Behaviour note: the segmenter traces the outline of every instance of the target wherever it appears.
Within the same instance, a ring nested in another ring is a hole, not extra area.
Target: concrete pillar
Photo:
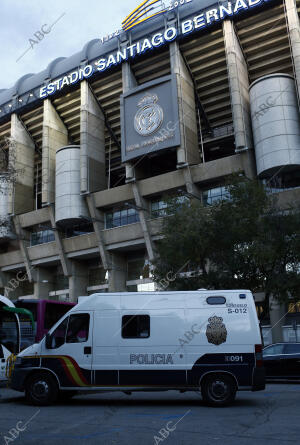
[[[132,188],[135,199],[136,205],[139,209],[139,217],[142,229],[147,250],[148,256],[150,261],[154,261],[154,247],[153,242],[151,236],[150,229],[148,224],[149,214],[147,211],[147,203],[145,199],[141,195],[139,189],[138,182],[132,183]]]
[[[252,150],[246,150],[241,152],[240,154],[244,172],[246,177],[250,179],[255,179],[257,176],[257,172],[255,154],[254,150],[250,149]]]
[[[55,241],[61,264],[63,272],[65,276],[70,276],[71,274],[71,263],[69,259],[67,257],[64,250],[64,246],[62,236],[60,231],[59,231],[55,221],[54,206],[52,205],[50,206],[49,207],[49,214],[52,230],[53,228],[54,233]]]
[[[137,82],[131,69],[131,65],[127,62],[122,64],[122,77],[123,89],[123,93],[126,93],[137,86],[138,86]],[[133,162],[128,162],[125,164],[125,168],[126,180],[128,182],[133,181],[137,179],[137,176],[140,176],[139,172],[137,167],[135,167]]]
[[[15,300],[24,295],[23,285],[24,281],[28,281],[26,280],[27,278],[26,271],[18,271],[14,272],[6,272],[2,273],[2,281],[1,279],[4,289],[4,296],[11,300]]]
[[[103,235],[104,225],[104,212],[102,212],[96,208],[94,195],[90,195],[86,197],[87,203],[93,224],[94,229],[97,239],[99,250],[100,256],[102,263],[104,269],[107,270],[111,267],[110,263],[110,259],[106,249],[105,242]]]
[[[60,117],[49,99],[45,99],[44,102],[43,125],[42,144],[42,203],[46,205],[55,201],[55,171],[56,151],[62,147],[68,145],[68,132]]]
[[[194,87],[192,79],[181,54],[178,42],[172,42],[170,46],[171,72],[176,75],[179,112],[179,122],[181,137],[181,145],[177,149],[177,164],[179,167],[187,164],[200,164],[200,156],[197,131],[197,117]]]
[[[274,343],[283,341],[283,333],[282,328],[285,322],[285,315],[286,313],[285,306],[277,301],[274,297],[270,297],[269,305],[270,317],[270,321],[272,332],[272,342]]]
[[[36,273],[34,285],[34,297],[40,299],[49,299],[49,292],[55,290],[54,287],[54,282],[53,271],[52,273],[50,268],[50,270],[46,268],[40,267],[36,267]]]
[[[80,122],[80,135],[81,157],[81,192],[93,192],[99,190],[107,189],[107,184],[105,166],[105,121],[104,116],[90,87],[86,80],[81,83],[81,99]]]
[[[13,191],[10,195],[11,196],[9,208],[9,213],[16,214],[25,213],[34,210],[34,196],[33,192],[34,184],[34,163],[35,145],[16,114],[12,114],[11,119],[11,136],[9,144],[9,164],[12,169],[11,175],[13,176],[11,184]]]
[[[134,88],[137,86],[138,86],[138,84],[132,71],[129,63],[127,62],[122,64],[122,75],[123,89],[123,93],[125,93]]]
[[[30,282],[34,281],[34,278],[35,270],[32,268],[28,252],[28,248],[30,245],[30,237],[29,232],[22,229],[20,222],[20,218],[17,214],[13,219],[15,227],[15,230],[19,244],[20,251],[21,251],[26,270],[27,275]]]
[[[111,259],[110,261],[111,265],[111,269],[109,271],[109,292],[126,292],[127,288],[126,289],[127,271],[127,263],[125,258],[119,254],[112,253],[114,254],[110,254]]]
[[[295,0],[285,0],[285,4],[287,23],[289,35],[292,54],[294,64],[294,68],[296,77],[296,84],[298,92],[298,99],[300,92],[300,31],[299,18],[296,4]]]
[[[69,302],[77,302],[79,296],[87,296],[88,278],[88,269],[85,264],[76,261],[72,261],[72,274],[69,278]]]
[[[233,22],[230,20],[225,20],[223,23],[223,30],[229,82],[231,101],[235,139],[236,151],[253,148],[251,124],[249,89],[249,82],[247,65],[234,28]]]

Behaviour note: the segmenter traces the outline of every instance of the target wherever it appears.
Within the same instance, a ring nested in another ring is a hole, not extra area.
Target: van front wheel
[[[230,405],[235,399],[237,389],[236,384],[232,377],[222,374],[214,374],[206,377],[201,384],[201,391],[203,399],[208,405],[218,407]]]
[[[46,406],[51,404],[57,400],[58,394],[58,386],[54,378],[50,374],[46,373],[36,373],[29,377],[25,385],[25,394],[27,401],[31,404],[38,406]]]

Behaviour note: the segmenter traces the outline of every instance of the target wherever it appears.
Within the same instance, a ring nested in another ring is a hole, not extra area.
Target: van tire
[[[233,403],[235,399],[237,389],[236,384],[233,378],[227,375],[223,374],[216,374],[207,375],[201,383],[201,392],[204,402],[210,406],[219,407],[227,406]]]
[[[25,395],[26,399],[30,404],[38,406],[45,406],[50,405],[56,401],[58,397],[58,386],[56,381],[52,375],[46,372],[38,372],[40,373],[35,373],[29,377],[25,383]]]

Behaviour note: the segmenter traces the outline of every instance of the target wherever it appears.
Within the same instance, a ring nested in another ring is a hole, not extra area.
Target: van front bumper
[[[260,367],[260,368],[255,367],[253,371],[253,378],[252,387],[252,391],[257,391],[264,390],[265,388],[265,369],[264,367]]]
[[[24,384],[27,377],[32,371],[32,370],[37,368],[19,368],[15,367],[12,373],[11,379],[9,385],[11,389],[22,392],[26,389]]]

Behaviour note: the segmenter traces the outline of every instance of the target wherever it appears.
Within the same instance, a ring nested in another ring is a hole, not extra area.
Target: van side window
[[[89,331],[89,323],[90,319],[89,314],[77,314],[75,315],[70,315],[67,334],[66,343],[80,343],[88,341]]]
[[[284,345],[284,354],[300,354],[300,344],[295,344],[292,343]]]
[[[64,319],[51,335],[51,348],[54,349],[58,348],[64,344],[65,342],[66,332],[68,324],[68,317]]]
[[[216,305],[225,304],[226,302],[226,298],[221,296],[211,296],[213,297],[208,297],[206,300],[207,303],[211,305]]]
[[[150,319],[149,315],[126,315],[122,317],[122,338],[150,338]]]

